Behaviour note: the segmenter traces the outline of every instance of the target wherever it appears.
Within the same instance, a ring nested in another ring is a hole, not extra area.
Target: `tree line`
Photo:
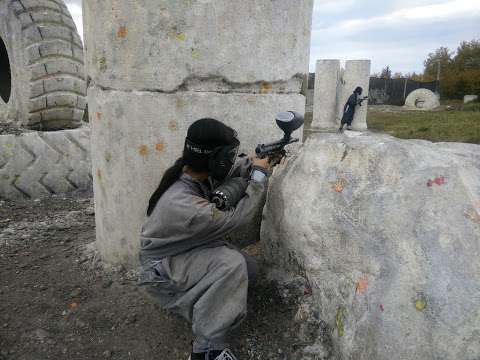
[[[462,99],[464,95],[471,94],[480,95],[480,40],[462,41],[456,51],[452,51],[446,47],[440,47],[428,55],[424,62],[424,71],[420,75],[414,72],[405,74],[398,72],[393,73],[389,66],[386,66],[377,77],[388,79],[393,78],[406,78],[418,81],[430,82],[436,80],[439,74],[440,84],[439,89],[441,97],[447,99]]]

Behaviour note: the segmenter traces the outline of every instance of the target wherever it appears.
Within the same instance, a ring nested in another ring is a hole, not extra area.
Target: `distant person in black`
[[[351,131],[351,126],[355,113],[355,109],[357,105],[361,106],[362,102],[367,98],[360,98],[363,91],[362,87],[357,87],[349,98],[344,107],[342,120],[341,121],[341,125],[339,129],[340,133],[343,129],[344,125],[347,124],[347,129]]]

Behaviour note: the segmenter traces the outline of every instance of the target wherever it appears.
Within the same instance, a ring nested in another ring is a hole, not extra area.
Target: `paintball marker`
[[[358,105],[361,106],[363,101],[370,99],[368,98],[370,97],[366,96],[365,97],[358,99]]]
[[[278,141],[266,144],[260,144],[257,146],[255,151],[257,156],[260,158],[271,157],[283,157],[286,153],[284,149],[285,146],[299,141],[299,138],[292,138],[291,135],[294,131],[301,127],[304,123],[304,117],[300,113],[292,111],[288,111],[279,113],[276,117],[276,122],[278,126],[282,129],[284,133],[284,137]]]
[[[304,121],[304,117],[300,113],[290,111],[279,113],[276,117],[276,123],[284,131],[284,137],[278,141],[266,144],[259,144],[256,148],[256,155],[260,158],[268,157],[275,161],[279,161],[286,153],[284,147],[300,140],[297,138],[292,138],[291,134],[303,125]],[[215,203],[216,207],[221,210],[225,210],[236,206],[245,193],[248,183],[246,179],[239,177],[234,177],[227,180],[213,191],[211,195],[211,202]]]

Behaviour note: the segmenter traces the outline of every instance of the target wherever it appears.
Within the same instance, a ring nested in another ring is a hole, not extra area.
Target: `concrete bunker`
[[[11,86],[12,88],[11,79],[11,70],[9,57],[7,49],[5,43],[0,36],[0,98],[4,101],[2,102],[8,103],[10,99],[11,93]]]
[[[427,89],[417,89],[409,94],[406,99],[405,103],[405,107],[418,110],[431,110],[436,108],[440,106],[439,98],[438,95]]]

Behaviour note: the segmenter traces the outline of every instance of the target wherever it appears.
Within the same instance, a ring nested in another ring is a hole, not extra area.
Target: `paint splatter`
[[[332,187],[332,190],[338,193],[341,193],[344,189],[347,182],[345,179],[341,178],[342,179],[338,179]]]
[[[464,217],[478,224],[480,224],[480,213],[478,213],[475,209],[471,209],[469,210],[464,212]]]
[[[417,311],[422,311],[426,308],[427,304],[425,300],[423,299],[417,299],[415,302],[415,307]]]
[[[108,162],[110,162],[112,158],[112,156],[110,152],[106,152],[105,156],[105,160]]]
[[[335,318],[336,320],[336,325],[339,338],[340,336],[341,338],[344,334],[344,308],[340,307],[337,311]]]
[[[148,155],[149,151],[148,147],[145,145],[143,144],[139,146],[139,153],[141,156],[145,156]]]
[[[267,94],[271,92],[273,87],[272,84],[271,84],[267,82],[262,82],[260,85],[260,94]]]
[[[186,39],[186,35],[183,33],[180,33],[176,34],[175,38],[179,41],[184,42]]]
[[[102,174],[100,169],[97,169],[97,176],[98,180],[100,180],[101,182],[102,178]]]
[[[8,149],[12,148],[13,146],[14,145],[10,143],[6,143],[5,145],[4,143],[4,147]]]
[[[445,178],[442,176],[440,176],[433,179],[434,180],[430,179],[427,182],[427,187],[431,187],[435,184],[439,186],[444,185],[445,183]]]
[[[107,61],[105,57],[101,57],[99,60],[99,69],[101,72],[105,72],[107,69]]]
[[[383,304],[380,304],[379,307],[381,312],[384,312],[384,308]]]
[[[96,112],[96,118],[99,122],[102,118],[102,113],[100,112]]]
[[[368,285],[368,280],[366,276],[360,279],[359,279],[356,285],[356,294],[363,294],[367,291]]]
[[[122,39],[126,37],[128,33],[126,26],[120,26],[117,32],[117,38],[118,38]]]
[[[78,306],[79,305],[75,302],[72,303],[68,305],[70,306],[68,306],[70,310],[73,310],[77,308]]]
[[[155,145],[155,149],[159,152],[163,152],[165,148],[165,144],[163,143],[158,143]]]
[[[304,295],[309,296],[313,294],[313,291],[310,285],[311,284],[306,284],[304,290]]]
[[[192,48],[191,51],[191,55],[193,59],[198,59],[200,57],[200,53],[199,50]]]
[[[176,121],[174,120],[173,120],[169,122],[168,126],[169,130],[174,131],[178,130],[178,125]]]

